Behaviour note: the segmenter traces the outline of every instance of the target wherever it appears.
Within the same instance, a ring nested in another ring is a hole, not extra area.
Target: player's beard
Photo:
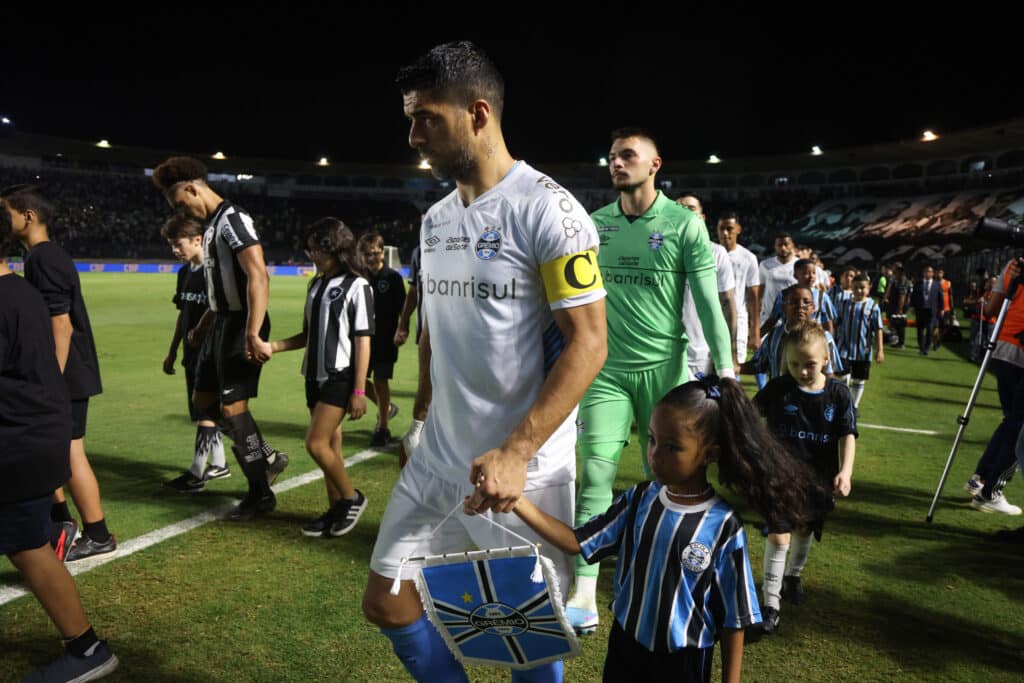
[[[472,145],[472,140],[468,129],[464,129],[452,136],[450,148],[443,150],[436,150],[431,154],[429,148],[425,156],[429,157],[432,175],[439,180],[450,179],[457,181],[462,181],[467,179],[477,171],[478,163]]]
[[[634,192],[643,186],[645,181],[637,182],[627,176],[622,178],[612,178],[612,182],[615,189],[623,193],[629,194]]]

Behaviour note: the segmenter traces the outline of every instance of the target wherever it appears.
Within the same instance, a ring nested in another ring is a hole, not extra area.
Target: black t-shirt
[[[71,258],[64,249],[55,243],[48,241],[36,245],[27,253],[24,263],[25,279],[36,288],[43,298],[52,317],[68,313],[73,329],[64,376],[72,400],[82,400],[102,392],[97,353],[88,315],[82,295],[79,275]]]
[[[198,357],[199,349],[191,347],[187,342],[187,333],[196,326],[203,315],[208,309],[208,297],[203,266],[194,267],[189,263],[185,263],[179,270],[177,274],[177,286],[172,301],[182,314],[182,342],[183,348],[182,365],[191,365]]]
[[[375,334],[373,340],[374,348],[393,346],[393,341],[406,295],[403,279],[398,272],[385,266],[375,274],[370,274],[368,278],[373,292],[375,323]]]
[[[821,391],[812,393],[801,389],[793,377],[787,374],[770,381],[755,397],[755,403],[766,418],[768,426],[797,456],[811,464],[831,489],[833,479],[839,473],[839,442],[841,437],[849,434],[858,435],[852,398],[848,386],[837,380],[829,379]]]
[[[51,324],[43,298],[34,288],[16,275],[0,276],[0,503],[38,497],[52,492],[70,478],[69,458],[71,434],[71,419],[67,385],[62,378],[56,358]]]

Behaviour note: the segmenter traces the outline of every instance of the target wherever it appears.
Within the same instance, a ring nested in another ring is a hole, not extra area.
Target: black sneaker
[[[227,478],[231,476],[230,469],[226,466],[209,465],[205,470],[203,476],[203,481],[209,481],[222,478]]]
[[[190,472],[186,472],[181,475],[171,480],[164,482],[164,486],[183,493],[190,493],[201,492],[205,487],[205,483],[203,479],[198,479]]]
[[[304,536],[311,537],[328,537],[331,526],[334,521],[334,506],[324,514],[302,527],[301,532]]]
[[[781,598],[790,603],[796,605],[802,605],[806,600],[806,596],[799,576],[784,576],[781,591]]]
[[[113,552],[117,547],[116,540],[113,534],[110,535],[106,542],[100,543],[93,540],[84,532],[72,546],[67,554],[66,561],[71,562],[102,554]]]
[[[780,620],[779,612],[777,609],[770,607],[765,607],[762,614],[763,618],[761,625],[761,630],[764,635],[770,635],[776,632],[778,628]]]
[[[267,464],[266,475],[268,484],[272,485],[289,464],[289,458],[285,453],[275,450],[273,451],[274,461]]]
[[[377,427],[372,433],[370,443],[370,447],[375,448],[381,448],[386,447],[392,438],[389,429]]]
[[[250,493],[228,514],[227,519],[231,521],[245,521],[250,520],[257,516],[267,514],[273,511],[276,506],[276,498],[273,493],[269,493],[263,496],[257,496]]]
[[[363,493],[357,489],[357,500],[341,500],[333,506],[333,519],[329,531],[330,536],[338,537],[346,534],[354,528],[367,506],[367,500]]]
[[[66,651],[56,660],[48,665],[29,674],[22,679],[22,683],[45,683],[55,681],[93,681],[104,677],[116,670],[119,664],[118,658],[108,648],[106,641],[100,640],[88,651],[84,657],[78,657]]]
[[[399,411],[399,406],[392,402],[389,406],[389,420],[394,419],[398,415]]]
[[[57,556],[62,562],[66,560],[76,537],[78,529],[77,523],[73,520],[58,522],[53,523],[51,534],[51,544]]]

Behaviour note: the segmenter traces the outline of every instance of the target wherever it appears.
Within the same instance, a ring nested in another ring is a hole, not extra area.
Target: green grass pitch
[[[809,599],[803,607],[783,606],[780,633],[745,647],[744,681],[1019,681],[1024,670],[1024,555],[1020,547],[1005,547],[988,540],[994,530],[1018,527],[1024,520],[971,511],[961,488],[1000,416],[992,378],[987,379],[932,526],[923,521],[977,369],[946,348],[924,359],[910,349],[888,352],[886,364],[875,366],[861,409],[863,423],[938,431],[937,436],[861,428],[852,494],[828,520],[823,542],[814,546],[803,578]],[[409,680],[384,637],[362,619],[360,601],[377,527],[398,469],[394,455],[385,453],[351,469],[353,480],[371,502],[357,529],[340,540],[304,539],[298,527],[324,510],[325,498],[320,481],[281,494],[277,511],[268,520],[239,525],[217,521],[76,577],[93,624],[122,660],[121,669],[110,681],[376,681]],[[203,494],[185,496],[161,487],[161,482],[181,472],[190,463],[193,429],[187,418],[183,377],[161,374],[175,312],[169,301],[175,281],[172,275],[88,274],[82,281],[99,349],[105,392],[91,402],[86,448],[100,481],[109,526],[121,542],[232,501],[244,492],[244,480],[231,458],[234,477],[211,484]],[[302,447],[307,417],[299,368],[300,352],[278,355],[265,369],[253,412],[269,442],[293,457],[283,480],[315,468]],[[60,639],[36,602],[27,596],[0,606],[0,680],[14,680],[59,654]],[[300,329],[305,278],[273,278],[271,290],[272,338],[287,337]],[[605,610],[598,635],[583,639],[584,656],[566,663],[566,681],[599,681],[610,616]],[[399,435],[406,429],[414,390],[415,354],[406,346],[397,367],[393,398],[402,410],[391,430]],[[343,427],[346,455],[366,450],[375,412]],[[616,489],[623,490],[641,478],[635,442],[624,453]],[[756,514],[746,512],[754,575],[760,579],[763,543]],[[472,681],[508,680],[506,671],[471,668]],[[613,565],[606,563],[601,576],[602,605],[609,603]],[[18,583],[18,575],[0,560],[0,587]],[[1010,483],[1006,496],[1015,503],[1024,500],[1020,483]]]

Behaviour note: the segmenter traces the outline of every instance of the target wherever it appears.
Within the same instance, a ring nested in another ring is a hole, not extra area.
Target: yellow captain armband
[[[541,275],[548,304],[578,295],[601,289],[603,284],[597,260],[597,253],[593,250],[588,250],[559,258],[541,265]]]

